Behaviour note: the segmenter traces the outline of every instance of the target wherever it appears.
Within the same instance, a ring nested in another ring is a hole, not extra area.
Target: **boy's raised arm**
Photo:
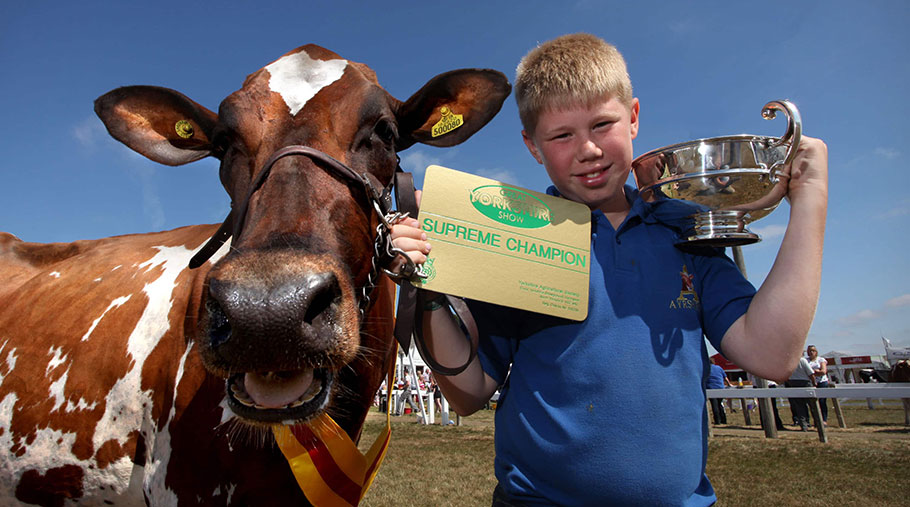
[[[828,180],[827,147],[821,140],[804,136],[789,170],[788,197],[790,204],[790,220],[781,246],[771,271],[751,302],[748,311],[733,324],[725,334],[721,345],[724,355],[748,371],[758,376],[784,382],[796,367],[815,313],[819,294],[823,243],[826,217]]]
[[[453,376],[435,375],[436,380],[448,401],[459,415],[467,416],[484,407],[498,386],[496,382],[484,372],[478,358],[474,357],[469,365],[463,372]],[[443,308],[433,311],[418,308],[417,311],[424,311],[423,320],[423,333],[428,350],[440,364],[464,364],[470,352],[470,345],[451,313]],[[408,218],[392,227],[392,244],[404,251],[417,264],[425,263],[431,246],[426,241],[426,234],[418,228],[418,221],[413,218]],[[398,265],[391,268],[398,269]]]

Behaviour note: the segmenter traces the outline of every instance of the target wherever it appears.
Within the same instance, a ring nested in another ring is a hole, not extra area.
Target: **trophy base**
[[[709,211],[691,215],[693,222],[692,227],[683,234],[676,245],[723,247],[739,246],[751,244],[761,241],[761,237],[746,228],[746,224],[750,219],[748,212],[740,211]]]

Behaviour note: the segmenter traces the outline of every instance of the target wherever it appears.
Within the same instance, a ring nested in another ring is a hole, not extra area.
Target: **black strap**
[[[468,336],[470,343],[470,352],[468,358],[463,365],[456,367],[442,366],[429,351],[423,335],[423,312],[426,291],[417,288],[408,282],[400,283],[398,308],[396,314],[394,334],[398,342],[405,351],[410,349],[411,337],[415,336],[415,342],[422,358],[434,373],[448,376],[460,373],[468,367],[476,355],[478,344],[478,333],[476,323],[463,299],[445,294],[447,306],[452,309],[460,320]],[[414,218],[418,217],[418,212],[412,175],[398,170],[395,175],[395,183],[398,211],[407,213]]]
[[[279,159],[291,155],[303,155],[320,162],[347,180],[362,184],[366,193],[371,202],[377,202],[380,207],[380,212],[387,213],[390,205],[390,190],[382,186],[374,176],[368,173],[358,173],[348,166],[327,154],[311,147],[300,145],[289,145],[274,152],[264,165],[254,181],[243,203],[238,208],[233,208],[215,234],[191,259],[189,265],[190,269],[194,269],[204,264],[231,236],[238,237],[242,229],[250,200],[255,192],[261,187],[269,175],[273,166]]]
[[[189,268],[194,269],[198,268],[214,255],[217,250],[231,237],[234,221],[234,213],[233,209],[227,216],[217,231],[195,255],[189,260]]]

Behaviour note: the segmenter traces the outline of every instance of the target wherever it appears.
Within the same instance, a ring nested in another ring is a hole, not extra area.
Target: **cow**
[[[393,318],[394,285],[376,265],[377,234],[387,222],[371,193],[387,194],[398,165],[397,153],[417,143],[441,147],[459,145],[497,114],[511,87],[501,72],[484,69],[461,69],[435,76],[403,103],[384,91],[371,69],[313,44],[293,50],[247,77],[241,88],[223,100],[216,114],[174,90],[149,86],[120,87],[97,98],[94,109],[112,136],[153,161],[176,167],[208,156],[220,159],[220,180],[232,200],[232,211],[225,223],[67,243],[37,244],[0,232],[0,504],[173,505],[301,505],[307,502],[270,432],[271,425],[304,423],[327,413],[356,443],[373,396],[394,359]]]
[[[889,382],[897,382],[906,383],[910,382],[910,360],[904,359],[895,362],[890,371],[889,378]],[[910,426],[910,398],[901,398],[904,411],[905,419],[904,426]]]

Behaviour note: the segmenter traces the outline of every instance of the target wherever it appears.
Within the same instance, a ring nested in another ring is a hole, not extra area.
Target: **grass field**
[[[758,423],[757,410],[751,426],[745,426],[741,411],[728,414],[728,426],[714,426],[714,436],[710,439],[707,472],[717,492],[720,506],[820,506],[825,505],[910,506],[910,428],[903,427],[903,409],[891,404],[870,410],[864,406],[844,408],[847,429],[837,428],[833,410],[829,416],[829,443],[819,443],[817,433],[795,431],[792,425],[776,439],[766,439]],[[385,462],[362,505],[371,506],[489,506],[495,480],[493,473],[493,412],[485,410],[462,420],[462,426],[427,426],[416,424],[413,416],[393,417],[392,440]],[[373,410],[369,415],[361,448],[367,448],[384,423],[384,415]],[[790,416],[788,408],[781,408],[781,416],[786,423]]]

